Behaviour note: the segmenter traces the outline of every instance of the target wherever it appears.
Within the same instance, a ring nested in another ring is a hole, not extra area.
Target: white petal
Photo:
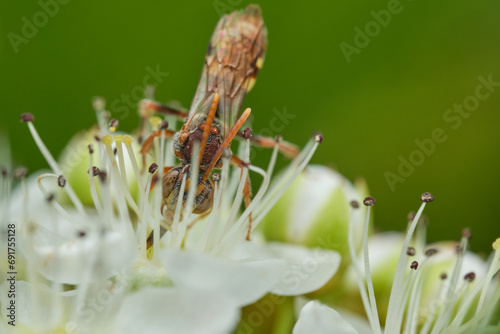
[[[272,289],[278,282],[285,267],[285,261],[274,259],[267,259],[255,261],[233,261],[213,258],[208,256],[186,251],[165,250],[160,253],[160,257],[166,268],[167,273],[174,283],[176,287],[188,290],[205,291],[210,291],[220,295],[225,295],[232,299],[236,306],[244,306],[256,301]]]
[[[131,264],[135,259],[136,246],[130,243],[129,239],[125,232],[108,232],[101,236],[99,232],[89,233],[86,236],[62,243],[58,246],[53,245],[34,245],[33,249],[30,253],[31,259],[37,266],[40,273],[45,277],[58,283],[73,284],[78,284],[84,282],[93,282],[111,277],[122,270],[124,266]]]
[[[311,301],[304,306],[304,307],[301,311],[298,319],[293,329],[293,334],[308,334],[312,333],[317,334],[329,334],[333,333],[338,334],[354,334],[358,332],[336,311],[316,301]]]
[[[174,288],[156,288],[143,289],[126,297],[116,319],[117,333],[126,334],[131,333],[166,334],[170,333],[177,334],[190,333],[205,334],[217,334],[230,333],[235,327],[239,319],[239,310],[232,302],[217,294],[196,292],[182,292]]]
[[[8,280],[0,285],[0,302],[2,306],[2,314],[4,319],[9,319],[10,310],[7,310],[7,305],[10,305],[10,301],[14,299],[9,297],[9,294],[15,293],[15,320],[16,326],[22,325],[30,327],[35,325],[40,329],[48,330],[55,327],[60,321],[61,314],[64,314],[63,309],[63,301],[57,293],[46,286],[41,284],[35,286],[24,281],[16,281],[16,288],[11,290],[11,285]]]
[[[266,259],[272,258],[286,260],[286,267],[281,273],[281,279],[270,292],[280,295],[291,296],[304,294],[312,292],[322,287],[331,279],[338,269],[341,261],[341,256],[336,251],[317,248],[312,249],[297,245],[293,245],[282,243],[270,243],[260,246],[247,243],[242,245],[238,251],[240,255],[243,254],[242,247],[251,257]]]

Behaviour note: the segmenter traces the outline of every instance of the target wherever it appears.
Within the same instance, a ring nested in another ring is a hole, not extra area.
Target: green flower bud
[[[263,233],[268,240],[272,240],[304,245],[310,247],[320,247],[338,251],[342,256],[344,265],[345,258],[349,260],[348,237],[348,226],[351,219],[355,221],[356,240],[361,240],[362,226],[366,210],[363,204],[363,199],[366,192],[366,185],[364,181],[359,181],[355,187],[343,176],[330,168],[318,165],[310,165],[299,175],[291,186],[268,214],[263,223]]]

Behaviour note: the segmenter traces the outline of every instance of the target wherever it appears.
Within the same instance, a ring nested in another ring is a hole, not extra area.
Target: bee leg
[[[143,169],[142,171],[143,173],[146,167],[146,155],[149,153],[153,146],[154,140],[154,138],[159,137],[161,137],[162,134],[160,130],[157,130],[150,134],[147,139],[143,142],[140,152],[142,156]],[[176,132],[169,130],[162,130],[164,133],[165,138],[169,138],[173,137],[176,133]]]
[[[203,189],[203,185],[208,178],[212,170],[216,165],[223,152],[226,148],[230,146],[232,140],[244,123],[249,116],[251,112],[250,108],[247,108],[233,126],[227,135],[217,151],[213,157],[211,162],[207,169],[205,170],[203,175],[200,181],[200,185],[198,186],[197,193],[199,194]]]
[[[243,191],[245,202],[245,207],[248,207],[250,205],[252,194],[251,189],[251,185],[249,175],[247,174]],[[243,168],[249,165],[249,163],[247,163],[242,160],[238,157],[237,156],[233,156],[230,161],[234,166],[239,167],[241,168],[241,172],[240,177],[241,179],[243,172]],[[252,227],[252,213],[250,213],[249,216],[249,225],[246,237],[246,240],[250,241],[250,234]]]
[[[214,95],[210,109],[206,119],[200,147],[199,157],[198,161],[201,166],[205,152],[206,147],[211,129],[212,124],[215,117],[215,115],[217,108],[219,100],[219,94],[216,92]]]
[[[183,111],[164,105],[150,99],[145,99],[140,102],[139,110],[140,108],[140,116],[148,119],[151,115],[150,111],[156,112],[169,115],[173,115],[183,120],[187,115],[187,113]]]
[[[251,143],[257,146],[268,148],[273,148],[276,144],[276,139],[264,136],[257,135],[253,135],[249,138]],[[299,147],[289,142],[281,140],[279,144],[279,149],[281,153],[290,158],[293,158],[297,156],[299,152]],[[245,137],[242,131],[239,131],[237,135],[238,137],[245,138]]]

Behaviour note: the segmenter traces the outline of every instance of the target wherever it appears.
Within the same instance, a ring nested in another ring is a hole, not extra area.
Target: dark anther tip
[[[65,187],[66,183],[66,180],[63,175],[60,175],[58,178],[58,186],[62,188]]]
[[[465,228],[462,232],[462,237],[465,238],[470,239],[472,237],[472,233],[470,228]]]
[[[407,255],[410,256],[414,256],[416,253],[416,251],[414,247],[408,247],[407,250]]]
[[[353,199],[350,203],[351,205],[354,209],[358,209],[359,208],[359,204],[358,201],[354,200]]]
[[[469,282],[475,281],[474,280],[476,276],[474,272],[470,272],[468,273],[464,276],[464,280],[465,280]]]
[[[152,163],[149,168],[149,170],[148,168],[149,173],[153,174],[157,171],[158,167],[159,166],[155,163]]]
[[[92,154],[94,153],[94,149],[91,143],[90,145],[89,143],[88,147],[89,153]]]
[[[98,174],[99,178],[102,183],[105,183],[107,179],[107,172],[102,170],[100,170]]]
[[[25,178],[28,173],[28,169],[26,167],[22,166],[19,167],[14,170],[14,171],[13,175],[15,180],[20,180]]]
[[[421,201],[427,203],[434,201],[434,197],[431,193],[427,192],[426,192],[421,195]]]
[[[410,266],[411,269],[416,270],[418,267],[418,263],[417,261],[413,261]]]
[[[20,117],[21,122],[33,122],[34,120],[34,115],[30,113],[23,113]]]
[[[424,254],[428,257],[429,257],[437,253],[438,251],[438,250],[434,248],[430,248],[424,251],[426,252]]]
[[[98,167],[94,166],[92,168],[92,176],[94,176],[95,178],[95,176],[99,175],[100,171]],[[89,173],[89,170],[86,172]]]
[[[375,203],[376,202],[374,198],[372,197],[367,197],[363,200],[363,204],[366,206],[373,206]]]
[[[243,138],[248,139],[250,139],[252,135],[252,131],[251,128],[247,127],[248,128],[244,129],[243,134]]]
[[[318,133],[320,132],[316,133],[313,136],[314,140],[319,143],[322,143],[323,141],[323,137],[322,133]]]
[[[161,130],[165,130],[167,129],[169,125],[168,121],[162,121],[160,124],[159,129]]]

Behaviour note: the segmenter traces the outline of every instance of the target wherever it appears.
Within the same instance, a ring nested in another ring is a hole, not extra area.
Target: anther
[[[119,123],[118,119],[114,118],[110,120],[110,128],[114,128],[116,129],[118,127]]]
[[[359,204],[356,200],[352,200],[350,203],[351,205],[354,209],[358,209],[359,208]]]
[[[82,238],[86,236],[86,232],[82,231],[78,231],[77,236],[80,238]]]
[[[149,170],[149,173],[153,174],[157,171],[158,167],[159,166],[155,163],[152,163],[150,166],[148,172]]]
[[[116,155],[117,154],[117,150],[116,146],[113,150],[113,154]]]
[[[418,263],[417,261],[413,261],[410,266],[410,269],[416,270],[417,269],[419,264]]]
[[[159,126],[160,131],[161,130],[165,130],[167,129],[169,125],[168,121],[162,121]]]
[[[100,142],[101,138],[97,135],[94,135],[94,140],[98,142]]]
[[[276,135],[278,136],[275,136],[275,142],[277,143],[281,143],[283,139],[284,138],[280,135]]]
[[[102,139],[103,143],[107,146],[112,144],[113,142],[113,137],[110,135],[109,134],[105,135]]]
[[[407,255],[410,256],[414,256],[416,253],[416,251],[414,247],[408,247],[407,250]]]
[[[5,178],[8,176],[8,169],[4,166],[2,166],[1,171],[2,176]]]
[[[23,113],[20,118],[21,122],[33,122],[34,120],[34,115],[30,113]]]
[[[92,105],[94,110],[97,111],[103,111],[105,108],[106,103],[104,98],[97,96],[92,99]]]
[[[89,144],[88,147],[89,153],[92,154],[94,153],[94,150],[92,144]]]
[[[95,176],[99,175],[100,171],[98,167],[94,166],[92,168],[92,176],[94,176],[95,178]],[[86,172],[89,173],[89,170]]]
[[[220,180],[221,176],[219,173],[213,173],[211,177],[213,181],[218,182]]]
[[[252,132],[251,128],[247,127],[249,128],[246,128],[243,132],[243,138],[246,139],[250,139],[252,134]]]
[[[54,194],[50,193],[46,196],[46,198],[47,202],[51,202],[53,201],[55,197]]]
[[[314,140],[319,143],[322,143],[323,139],[323,137],[321,133],[317,133],[313,135]]]
[[[440,275],[440,279],[443,280],[447,279],[448,275],[447,277],[447,273],[443,273]]]
[[[498,238],[493,242],[492,247],[495,251],[499,249],[500,247],[500,238]]]
[[[66,183],[66,180],[63,175],[60,175],[58,178],[58,186],[62,188],[65,187]]]
[[[102,183],[105,183],[107,179],[107,175],[106,171],[101,170],[98,174],[99,178]]]
[[[373,206],[375,203],[376,202],[374,198],[372,197],[367,197],[363,200],[363,204],[366,206]]]
[[[466,229],[463,229],[462,233],[462,237],[468,239],[470,239],[472,236],[471,230],[468,228],[464,228]]]
[[[426,252],[424,254],[428,257],[432,256],[438,252],[438,250],[434,248],[430,248],[424,251]]]
[[[421,195],[421,201],[427,203],[434,201],[434,197],[431,193],[427,192]]]
[[[123,139],[123,143],[125,143],[127,145],[131,145],[133,141],[133,140],[132,136],[128,135],[124,135],[122,141]]]
[[[28,173],[28,169],[26,168],[27,167],[21,166],[17,168],[16,169],[13,174],[15,180],[20,180],[25,178]]]
[[[468,273],[464,276],[464,280],[468,281],[469,283],[473,281],[474,281],[476,276],[474,272],[470,272]]]

